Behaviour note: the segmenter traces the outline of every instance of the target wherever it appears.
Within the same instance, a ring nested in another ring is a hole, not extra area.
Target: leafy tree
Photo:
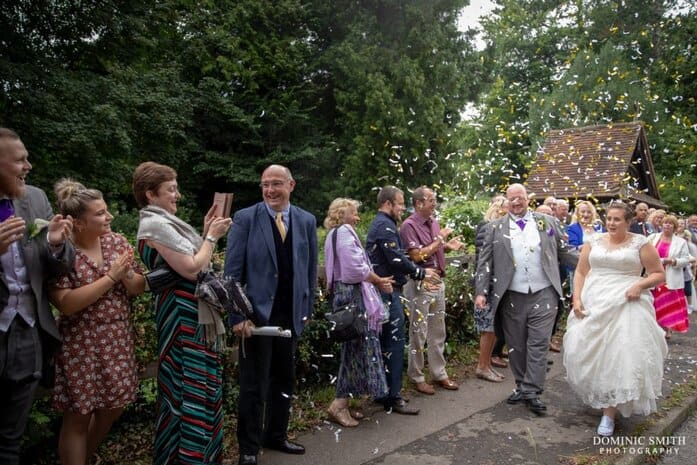
[[[360,199],[373,199],[373,189],[388,183],[411,187],[423,184],[433,184],[449,174],[447,160],[456,150],[453,140],[453,134],[460,119],[459,111],[478,88],[477,66],[467,59],[473,53],[467,38],[456,29],[457,12],[467,2],[452,0],[407,1],[386,0],[378,2],[316,2],[320,20],[317,31],[321,53],[318,66],[326,83],[322,110],[327,120],[340,163],[340,180],[346,192]]]
[[[689,100],[694,80],[690,27],[694,28],[695,7],[683,4],[683,10],[675,9],[680,2],[670,0],[640,1],[579,0],[564,2],[531,1],[517,2],[501,0],[495,14],[483,23],[488,46],[482,55],[490,61],[492,80],[489,88],[483,92],[479,105],[478,128],[469,135],[471,155],[462,170],[489,173],[482,184],[493,190],[509,181],[523,179],[548,129],[640,119],[645,121],[660,189],[666,201],[678,211],[697,210],[697,200],[691,200],[687,187],[693,181],[695,161],[694,112]]]

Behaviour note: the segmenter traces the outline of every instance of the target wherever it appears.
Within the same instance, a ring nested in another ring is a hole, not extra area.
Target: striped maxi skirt
[[[673,290],[669,289],[664,284],[652,290],[657,322],[663,328],[683,333],[688,331],[689,327],[689,322],[686,299],[683,289],[677,289]]]
[[[184,464],[189,465],[222,464],[223,424],[222,393],[222,367],[220,354],[207,346],[204,339],[203,328],[198,325],[198,305],[194,295],[195,283],[186,281],[173,288],[155,296],[155,315],[158,334],[158,362],[157,383],[158,389],[156,427],[153,461],[154,465]],[[139,249],[144,262],[151,270],[160,262],[156,251],[141,243]]]

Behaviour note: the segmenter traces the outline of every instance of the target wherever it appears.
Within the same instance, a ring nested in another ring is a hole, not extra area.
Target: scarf
[[[157,206],[149,205],[140,210],[140,220],[137,235],[137,240],[149,240],[158,243],[179,253],[187,255],[195,255],[203,244],[203,240],[196,229],[176,216]],[[198,315],[198,324],[203,328],[205,341],[214,348],[225,348],[225,327],[221,314],[200,299],[197,299]]]
[[[372,265],[353,227],[344,223],[330,231],[325,241],[325,270],[328,289],[332,289],[335,274],[339,274],[340,282],[350,286],[356,283],[360,285],[362,303],[365,310],[369,328],[380,334],[386,309],[379,292],[373,284],[365,280],[372,269]],[[341,231],[343,236],[345,230],[350,234],[351,240],[337,238],[336,251],[332,245],[332,237]]]

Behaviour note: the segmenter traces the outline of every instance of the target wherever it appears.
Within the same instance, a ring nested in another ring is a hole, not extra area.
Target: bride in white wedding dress
[[[656,400],[661,394],[663,362],[667,349],[663,331],[657,324],[650,289],[664,281],[665,277],[658,253],[645,237],[627,232],[634,212],[629,205],[614,201],[607,209],[606,226],[608,233],[597,234],[583,246],[574,277],[574,295],[563,343],[564,349],[563,362],[567,372],[567,381],[586,405],[604,410],[597,433],[609,437],[614,433],[614,417],[618,410],[625,418],[633,414],[648,414],[656,410]],[[643,267],[646,277],[640,276]]]

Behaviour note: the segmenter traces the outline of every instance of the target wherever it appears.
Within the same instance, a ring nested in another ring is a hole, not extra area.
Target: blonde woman
[[[135,400],[138,383],[136,371],[133,329],[131,319],[130,299],[144,291],[145,281],[140,268],[134,259],[134,250],[124,237],[111,231],[110,225],[113,217],[109,212],[100,192],[64,178],[55,185],[58,208],[62,215],[74,217],[73,240],[76,252],[75,264],[69,275],[60,278],[50,291],[51,300],[60,312],[59,329],[64,343],[56,356],[56,384],[53,395],[53,405],[64,414],[59,440],[59,455],[62,465],[83,465],[90,462],[92,456],[126,406]]]
[[[571,224],[567,227],[568,241],[569,245],[579,248],[594,234],[600,232],[606,232],[604,228],[594,205],[589,201],[585,201],[576,202],[576,207]]]
[[[329,418],[345,427],[356,427],[361,416],[357,414],[352,415],[348,408],[349,398],[367,394],[374,398],[381,398],[387,395],[388,390],[383,364],[379,335],[385,315],[385,307],[376,287],[384,293],[392,293],[392,276],[381,277],[372,271],[371,263],[354,229],[360,218],[357,211],[359,202],[345,198],[337,198],[330,205],[324,225],[329,231],[325,243],[325,260],[327,283],[327,288],[333,290],[334,298],[333,305],[334,309],[355,301],[364,312],[368,323],[368,333],[366,337],[341,343],[340,367],[336,383],[336,396],[328,408]]]
[[[649,213],[647,220],[649,224],[650,228],[650,233],[660,233],[662,230],[663,221],[666,215],[666,211],[662,209],[655,209]]]
[[[480,335],[480,352],[475,373],[478,378],[492,382],[502,382],[506,377],[493,369],[492,365],[505,369],[508,365],[503,358],[502,350],[505,343],[505,339],[500,324],[496,325],[495,311],[489,306],[479,310],[475,305],[474,310],[475,325]],[[503,196],[497,196],[492,199],[490,206],[484,216],[484,220],[477,225],[475,235],[475,264],[478,259],[479,251],[484,241],[487,223],[502,217],[508,213],[508,200]]]

